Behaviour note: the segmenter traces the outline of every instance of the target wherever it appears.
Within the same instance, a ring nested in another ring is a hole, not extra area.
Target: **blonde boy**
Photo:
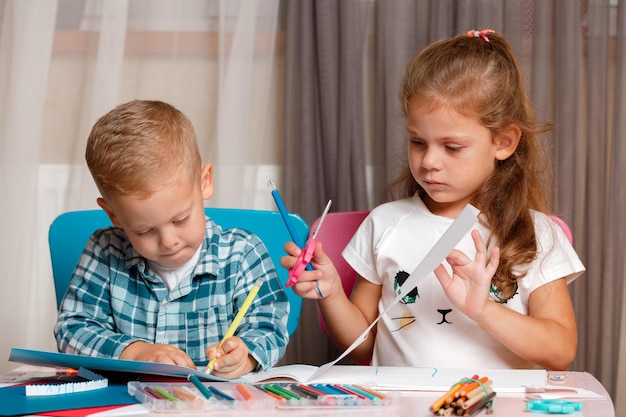
[[[114,226],[96,231],[86,245],[61,306],[54,331],[59,351],[124,359],[169,363],[192,367],[207,364],[208,360],[217,356],[214,368],[215,375],[233,378],[254,370],[268,369],[283,356],[288,340],[287,323],[289,304],[266,248],[259,238],[240,229],[223,229],[204,214],[204,201],[213,195],[212,165],[202,163],[192,123],[176,108],[160,101],[131,101],[115,108],[97,121],[89,136],[86,151],[86,161],[101,195],[96,203],[107,212]],[[258,277],[264,278],[264,284],[234,336],[228,339],[217,353],[216,348]]]

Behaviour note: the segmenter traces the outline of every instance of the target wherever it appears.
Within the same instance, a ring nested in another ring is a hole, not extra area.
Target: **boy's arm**
[[[138,339],[116,332],[111,307],[109,280],[110,271],[101,249],[93,235],[87,244],[75,269],[67,292],[60,307],[54,331],[59,351],[92,356],[118,357],[124,348]]]
[[[287,323],[289,315],[289,304],[287,296],[277,274],[270,256],[264,244],[258,238],[250,240],[253,245],[244,255],[240,267],[239,282],[245,283],[242,288],[236,292],[233,301],[236,314],[258,278],[263,278],[264,282],[258,294],[253,301],[247,313],[235,333],[247,346],[250,354],[258,363],[256,371],[268,369],[278,362],[284,355],[289,338],[287,327]]]

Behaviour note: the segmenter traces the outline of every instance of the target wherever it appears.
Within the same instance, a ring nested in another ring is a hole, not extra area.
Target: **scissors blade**
[[[327,214],[328,213],[332,203],[332,200],[329,200],[321,217],[316,227],[312,236],[313,239],[315,239],[317,234],[320,229],[322,224],[324,221]]]

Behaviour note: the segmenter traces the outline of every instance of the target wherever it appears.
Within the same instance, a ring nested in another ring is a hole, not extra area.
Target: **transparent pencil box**
[[[256,411],[273,410],[275,406],[275,399],[253,385],[224,382],[203,383],[203,392],[190,382],[157,383],[133,381],[127,383],[129,393],[153,412],[185,412],[183,413],[214,411],[221,410]]]
[[[394,394],[380,393],[366,386],[345,384],[312,384],[286,383],[280,383],[260,384],[256,386],[276,399],[276,407],[293,409],[300,408],[382,408],[394,406]]]

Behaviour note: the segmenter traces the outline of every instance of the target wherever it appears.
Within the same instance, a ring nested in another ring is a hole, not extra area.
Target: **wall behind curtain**
[[[121,102],[139,98],[164,100],[176,106],[188,116],[194,125],[204,161],[214,164],[215,193],[207,206],[276,209],[266,184],[271,178],[280,186],[279,161],[282,138],[282,87],[284,47],[278,0],[0,0],[0,171],[1,219],[0,262],[3,266],[0,283],[5,290],[0,295],[0,373],[17,366],[6,361],[11,347],[56,350],[52,332],[56,310],[47,242],[47,228],[56,215],[68,210],[96,208],[97,191],[84,163],[84,147],[89,132],[96,119]]]
[[[545,137],[545,145],[552,151],[555,168],[554,183],[554,208],[571,226],[575,235],[575,247],[588,271],[570,286],[579,330],[579,349],[572,369],[592,372],[613,395],[626,387],[617,385],[618,376],[626,374],[626,357],[619,353],[620,342],[626,340],[621,319],[626,314],[623,301],[624,287],[625,219],[624,146],[626,111],[624,101],[626,3],[606,0],[513,0],[505,2],[497,0],[451,0],[343,1],[340,6],[321,0],[287,2],[286,136],[284,165],[290,203],[309,220],[316,217],[325,200],[339,189],[360,197],[364,190],[355,184],[361,175],[368,177],[367,198],[369,208],[387,200],[386,187],[394,176],[399,159],[404,157],[404,125],[397,97],[399,82],[409,59],[428,43],[472,29],[491,28],[507,37],[519,57],[540,119],[554,124],[554,131]],[[299,357],[322,361],[319,343],[312,345],[309,340],[318,337],[313,327],[310,334],[296,335]],[[364,136],[359,129],[338,130],[333,117],[324,117],[327,109],[333,109],[335,116],[356,122],[355,108],[363,111]],[[327,87],[340,79],[345,64],[352,73],[363,71],[363,88],[346,91],[349,85],[339,82],[336,89]],[[338,148],[336,142],[353,144],[360,140],[366,148],[365,168],[361,155],[353,150],[359,146]],[[362,210],[361,202],[341,193],[348,210]],[[358,167],[337,177],[332,160],[343,166]],[[340,22],[359,30],[334,31],[328,28]],[[303,311],[303,320],[314,320],[315,305]],[[363,56],[363,68],[349,58]],[[369,19],[360,19],[366,7]],[[305,194],[297,192],[305,187],[312,192]]]

